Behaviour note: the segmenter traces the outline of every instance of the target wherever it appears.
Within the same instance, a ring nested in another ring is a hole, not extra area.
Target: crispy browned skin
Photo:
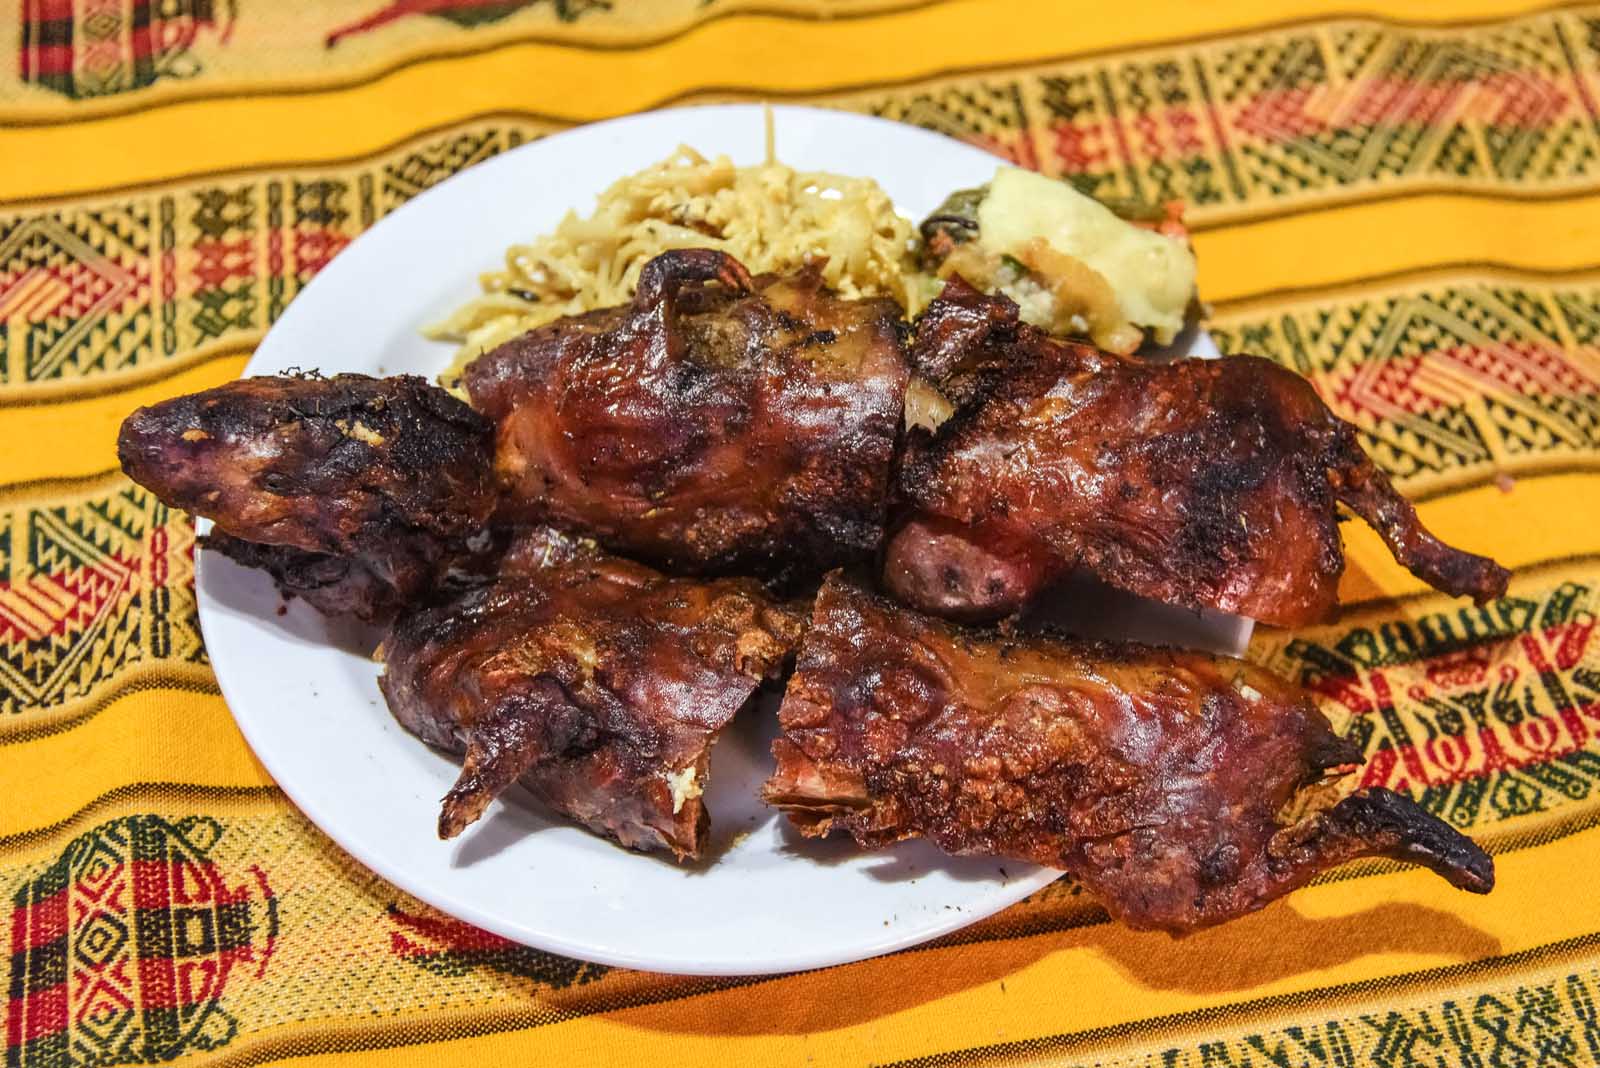
[[[1332,615],[1344,561],[1334,502],[1341,501],[1376,528],[1401,563],[1434,587],[1483,602],[1504,593],[1508,573],[1491,560],[1445,546],[1422,527],[1414,510],[1361,450],[1354,427],[1332,415],[1306,380],[1262,358],[1244,357],[1148,364],[1050,338],[1017,320],[1016,306],[1003,297],[985,297],[955,278],[920,320],[912,350],[913,368],[941,385],[959,407],[935,433],[911,432],[897,479],[906,517],[886,551],[884,577],[889,589],[914,606],[958,619],[985,620],[1014,613],[1066,569],[1080,566],[1133,593],[1176,604],[1219,608],[1285,627],[1320,621]]]
[[[402,615],[385,643],[386,671],[380,682],[392,712],[407,729],[434,746],[466,756],[462,776],[444,800],[438,833],[451,838],[479,817],[492,799],[518,779],[549,807],[635,850],[669,850],[682,859],[699,856],[709,824],[699,793],[714,738],[766,679],[775,678],[797,642],[804,617],[769,598],[754,581],[674,579],[544,530],[525,536],[508,555],[495,582]]]
[[[1069,871],[1118,919],[1134,927],[1184,932],[1250,912],[1344,860],[1376,854],[1425,865],[1463,889],[1484,893],[1493,887],[1493,862],[1473,843],[1405,797],[1383,789],[1364,790],[1292,823],[1279,817],[1303,789],[1362,760],[1358,748],[1336,736],[1305,691],[1239,660],[1128,644],[1080,643],[967,630],[911,611],[831,576],[823,587],[780,713],[782,735],[773,743],[778,769],[763,791],[807,836],[845,830],[869,848],[923,835],[950,853],[1010,856]]]
[[[349,615],[370,622],[390,619],[404,604],[396,587],[380,579],[353,557],[309,552],[298,549],[250,542],[213,530],[199,540],[204,548],[218,552],[243,566],[267,571],[284,597],[298,597],[326,616]]]
[[[367,619],[382,618],[398,604],[431,588],[466,539],[483,526],[493,508],[492,431],[486,420],[446,392],[412,375],[380,379],[357,375],[249,378],[139,409],[124,421],[117,446],[124,471],[165,503],[213,520],[220,535],[209,544],[243,563],[272,571],[286,592],[300,594],[325,611],[348,611]]]
[[[898,342],[899,308],[889,299],[842,301],[823,288],[817,269],[752,280],[737,261],[722,253],[696,249],[667,252],[645,265],[633,304],[554,322],[507,343],[471,364],[464,378],[474,404],[498,425],[497,465],[508,499],[506,513],[517,521],[552,522],[590,534],[611,548],[682,573],[742,573],[782,580],[812,575],[875,550],[883,536],[884,501],[908,376]]]

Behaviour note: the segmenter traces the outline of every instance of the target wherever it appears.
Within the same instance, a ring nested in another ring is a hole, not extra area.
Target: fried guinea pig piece
[[[607,546],[679,573],[748,574],[781,581],[809,577],[875,551],[882,539],[885,499],[908,378],[898,338],[899,307],[889,299],[842,300],[824,288],[817,267],[752,280],[738,260],[709,249],[667,251],[644,265],[633,304],[559,320],[514,339],[470,364],[464,379],[474,405],[497,423],[497,466],[507,498],[505,514],[520,522],[551,522],[590,534]]]
[[[492,429],[486,420],[446,392],[413,375],[379,379],[358,375],[249,378],[137,410],[123,422],[117,447],[124,472],[167,504],[213,520],[217,531],[207,543],[242,563],[272,571],[286,593],[299,594],[324,611],[347,611],[370,620],[384,617],[400,604],[431,588],[464,541],[483,526],[493,509]]]
[[[301,598],[322,614],[330,616],[351,616],[370,622],[386,620],[405,604],[398,590],[352,557],[308,552],[299,549],[248,542],[214,530],[200,539],[202,545],[231,559],[242,566],[267,571],[283,596]]]
[[[1344,561],[1334,502],[1341,501],[1376,528],[1400,562],[1435,588],[1482,602],[1503,594],[1509,574],[1491,560],[1445,546],[1422,527],[1414,510],[1361,450],[1355,428],[1331,414],[1305,379],[1265,359],[1239,356],[1158,364],[1128,359],[1054,339],[1018,321],[1016,306],[1004,297],[987,297],[954,278],[918,323],[911,363],[949,395],[958,412],[933,433],[911,431],[897,480],[905,520],[886,550],[884,582],[908,604],[952,618],[979,621],[1017,612],[1043,587],[1070,568],[1084,567],[1114,586],[1165,602],[1222,609],[1285,627],[1321,621],[1333,614]]]
[[[492,799],[518,779],[548,807],[636,850],[669,850],[681,859],[700,855],[709,823],[700,797],[712,741],[765,680],[776,678],[798,641],[804,615],[770,599],[759,584],[747,579],[699,580],[672,578],[547,530],[525,535],[506,555],[496,581],[401,615],[385,643],[386,670],[379,683],[395,716],[407,729],[433,746],[466,756],[462,776],[443,801],[439,836],[452,838],[480,816]]]
[[[1303,789],[1361,762],[1359,749],[1335,735],[1306,692],[1240,660],[1128,644],[1082,643],[968,630],[912,611],[831,576],[822,588],[780,714],[782,733],[772,746],[779,767],[763,792],[808,837],[846,830],[867,848],[923,835],[949,853],[1011,856],[1068,871],[1129,926],[1185,932],[1251,912],[1335,865],[1356,857],[1384,856],[1425,865],[1462,889],[1486,893],[1493,885],[1493,862],[1475,844],[1404,796],[1382,789],[1364,790],[1292,823],[1279,817]]]

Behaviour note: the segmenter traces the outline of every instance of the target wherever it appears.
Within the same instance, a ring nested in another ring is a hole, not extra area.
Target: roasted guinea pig
[[[124,472],[167,504],[213,520],[216,531],[209,544],[240,562],[269,570],[286,593],[302,595],[317,608],[377,620],[433,586],[493,511],[492,429],[486,420],[446,392],[414,376],[382,378],[343,374],[332,377],[252,377],[136,410],[121,426],[117,450]]]
[[[1306,380],[1265,359],[1244,356],[1153,364],[1050,338],[1018,320],[1016,305],[1004,297],[984,297],[956,277],[919,320],[911,350],[912,367],[944,390],[957,411],[935,431],[911,430],[897,475],[899,526],[886,549],[883,576],[888,589],[913,606],[952,618],[977,621],[1013,614],[1049,583],[1071,568],[1085,568],[1117,588],[1170,603],[1221,609],[1284,627],[1321,621],[1333,614],[1344,561],[1334,502],[1342,502],[1376,528],[1398,560],[1426,583],[1483,602],[1504,593],[1509,574],[1491,560],[1445,546],[1422,527],[1412,507],[1363,453],[1354,427],[1332,415]]]
[[[412,733],[440,749],[465,754],[463,774],[443,801],[438,833],[451,838],[480,816],[494,797],[518,780],[548,807],[635,850],[669,850],[681,859],[699,857],[709,824],[700,796],[713,740],[764,681],[777,677],[798,641],[804,615],[773,600],[751,579],[674,579],[549,530],[533,530],[514,543],[493,583],[434,601],[400,616],[385,642],[381,688],[395,717]]]
[[[199,539],[203,547],[223,555],[242,566],[266,571],[284,598],[299,598],[326,616],[352,616],[372,624],[386,621],[406,602],[399,589],[353,557],[250,542],[214,530]],[[410,591],[428,568],[406,568],[401,583]]]
[[[921,615],[831,575],[822,588],[780,712],[781,732],[773,747],[778,767],[763,793],[809,837],[845,830],[868,848],[922,835],[950,853],[1009,856],[1069,871],[1116,918],[1132,926],[1180,932],[1214,924],[1259,908],[1336,864],[1362,856],[1385,856],[1422,864],[1467,891],[1486,892],[1493,886],[1493,862],[1475,844],[1404,796],[1382,789],[1364,790],[1289,821],[1282,814],[1326,791],[1302,792],[1360,763],[1361,751],[1335,734],[1306,692],[1240,660],[1129,644],[1087,643],[970,630]]]
[[[592,535],[608,547],[682,574],[749,574],[780,581],[803,578],[875,551],[882,539],[885,500],[908,377],[899,342],[899,307],[889,299],[842,300],[824,288],[817,268],[752,280],[740,263],[720,251],[689,249],[666,252],[644,265],[632,304],[559,320],[503,344],[470,364],[463,379],[474,406],[497,424],[496,464],[506,498],[503,515],[518,522],[549,522]]]

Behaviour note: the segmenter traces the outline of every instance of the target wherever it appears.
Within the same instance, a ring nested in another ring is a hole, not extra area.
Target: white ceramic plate
[[[921,842],[867,855],[839,842],[804,842],[755,796],[771,765],[767,747],[775,725],[772,707],[749,708],[715,748],[708,802],[713,819],[712,860],[693,867],[631,853],[541,813],[515,790],[460,839],[443,843],[434,836],[439,800],[458,774],[456,765],[403,732],[385,709],[369,654],[376,637],[328,622],[297,601],[279,616],[280,600],[266,576],[206,553],[198,570],[200,615],[210,656],[229,706],[258,757],[292,800],[341,847],[389,881],[447,913],[521,943],[604,963],[676,973],[746,974],[788,971],[846,962],[913,945],[989,915],[1050,882],[1057,873],[1013,862],[948,858]],[[438,374],[450,348],[421,339],[418,329],[474,294],[478,272],[498,264],[507,245],[550,230],[568,208],[587,212],[604,186],[687,145],[754,164],[764,153],[763,114],[758,106],[675,109],[588,126],[530,144],[473,167],[417,197],[358,238],[315,278],[271,331],[245,371],[254,376],[299,367],[334,372]],[[985,182],[999,161],[978,150],[912,127],[834,111],[776,108],[778,155],[792,166],[876,177],[904,215],[920,220],[952,190]],[[1248,621],[1195,615],[1084,586],[1046,613],[1080,630],[1238,652],[1249,636]]]

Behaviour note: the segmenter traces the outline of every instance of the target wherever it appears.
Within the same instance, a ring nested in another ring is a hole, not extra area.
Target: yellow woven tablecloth
[[[1578,1065],[1600,1063],[1600,142],[1600,5],[1536,6],[1499,0],[1092,3],[1042,0],[14,0],[0,6],[0,862],[6,1067],[153,1063],[700,1064]],[[192,526],[115,471],[113,432],[132,406],[229,380],[306,280],[372,221],[459,168],[572,123],[660,105],[731,98],[812,101],[925,125],[1050,173],[1086,174],[1101,192],[1185,201],[1223,348],[1264,353],[1308,376],[1444,537],[1516,568],[1508,596],[1480,610],[1423,590],[1360,524],[1348,525],[1347,613],[1334,626],[1258,633],[1250,656],[1312,685],[1368,749],[1367,779],[1408,792],[1495,852],[1501,884],[1486,900],[1383,864],[1342,871],[1249,919],[1181,941],[1123,930],[1059,885],[943,943],[858,965],[774,980],[691,980],[606,969],[506,944],[425,908],[356,865],[298,814],[251,757],[218,694],[195,621]]]

